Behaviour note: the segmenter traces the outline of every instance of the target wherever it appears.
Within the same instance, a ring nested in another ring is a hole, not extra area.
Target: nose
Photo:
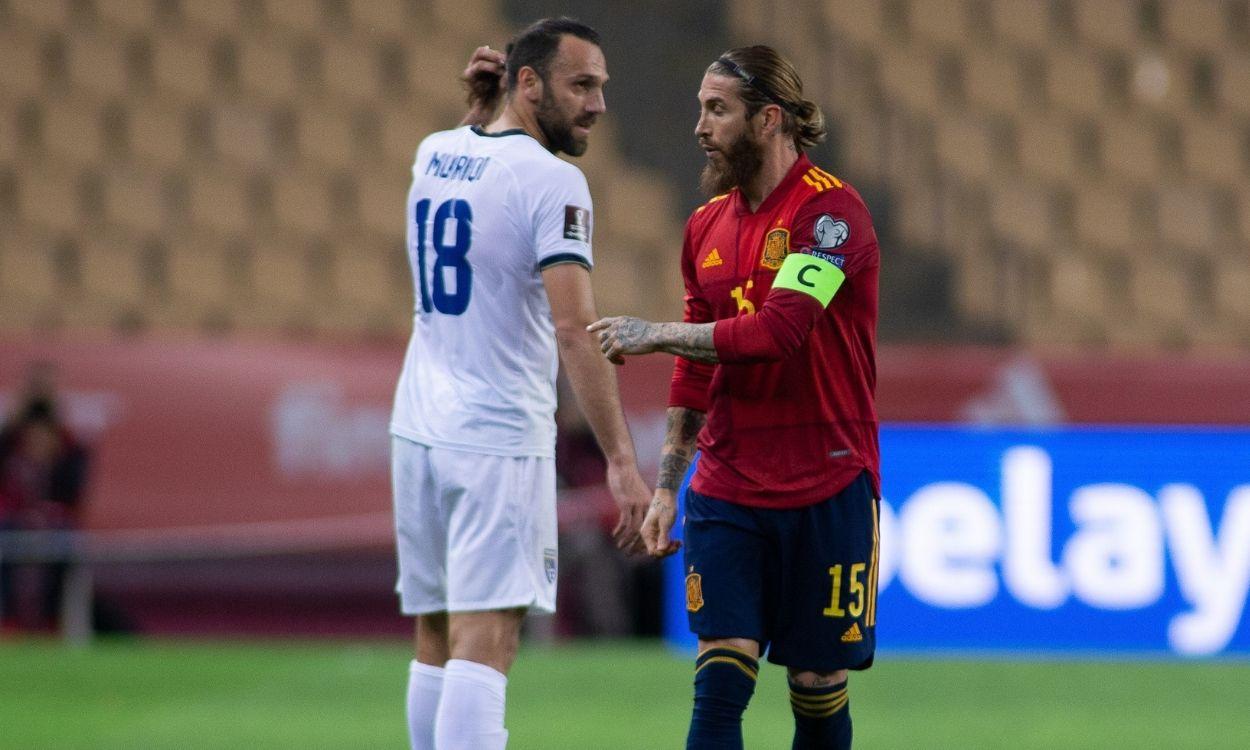
[[[586,110],[597,115],[606,112],[606,101],[602,89],[599,89],[592,93],[587,102]]]
[[[710,127],[707,122],[706,113],[701,110],[694,132],[697,138],[710,137],[711,132]]]

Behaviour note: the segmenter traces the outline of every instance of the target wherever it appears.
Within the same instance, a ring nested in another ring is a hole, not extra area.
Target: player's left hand
[[[601,349],[608,360],[615,364],[623,364],[625,355],[636,355],[652,353],[658,349],[652,335],[654,323],[630,316],[604,317],[588,326],[587,330],[598,335]]]
[[[676,496],[673,491],[657,488],[641,528],[642,537],[646,545],[647,552],[654,557],[663,558],[675,553],[681,548],[681,542],[670,538],[670,533],[676,518]]]

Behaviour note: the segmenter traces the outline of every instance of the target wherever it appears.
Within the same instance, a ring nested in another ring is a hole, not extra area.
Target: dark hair
[[[707,73],[730,77],[739,80],[739,95],[747,105],[747,117],[751,117],[766,105],[777,104],[782,110],[782,132],[792,134],[796,147],[800,150],[816,145],[824,139],[826,132],[823,115],[817,103],[803,98],[802,82],[794,65],[772,48],[764,45],[730,49],[708,67]]]
[[[518,73],[522,67],[531,67],[545,83],[551,62],[555,56],[561,39],[566,34],[588,41],[596,46],[601,46],[600,35],[592,28],[572,18],[563,16],[542,19],[532,24],[511,41],[506,48],[506,70],[508,91],[515,90]]]

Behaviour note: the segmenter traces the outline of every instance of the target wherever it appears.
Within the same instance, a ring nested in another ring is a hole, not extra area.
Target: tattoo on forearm
[[[668,412],[665,442],[662,450],[661,463],[657,481],[657,488],[677,491],[693,456],[696,436],[706,420],[704,413],[688,409],[673,409]]]
[[[714,323],[699,324],[679,323],[664,323],[656,326],[659,339],[664,342],[661,348],[665,351],[695,362],[714,364],[719,363],[713,339]]]

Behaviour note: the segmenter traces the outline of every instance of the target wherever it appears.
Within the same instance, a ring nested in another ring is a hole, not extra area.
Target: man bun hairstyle
[[[709,66],[706,72],[738,79],[739,95],[747,105],[747,118],[751,117],[766,105],[775,104],[782,109],[782,132],[792,135],[797,150],[802,151],[823,141],[826,134],[823,113],[814,101],[803,98],[802,82],[794,65],[772,48],[764,44],[730,49]]]
[[[600,34],[588,25],[566,16],[541,19],[532,24],[515,37],[506,47],[506,72],[508,91],[515,90],[518,74],[522,67],[530,67],[536,71],[541,79],[546,83],[551,63],[557,52],[561,38],[565,35],[571,35],[601,47]]]

